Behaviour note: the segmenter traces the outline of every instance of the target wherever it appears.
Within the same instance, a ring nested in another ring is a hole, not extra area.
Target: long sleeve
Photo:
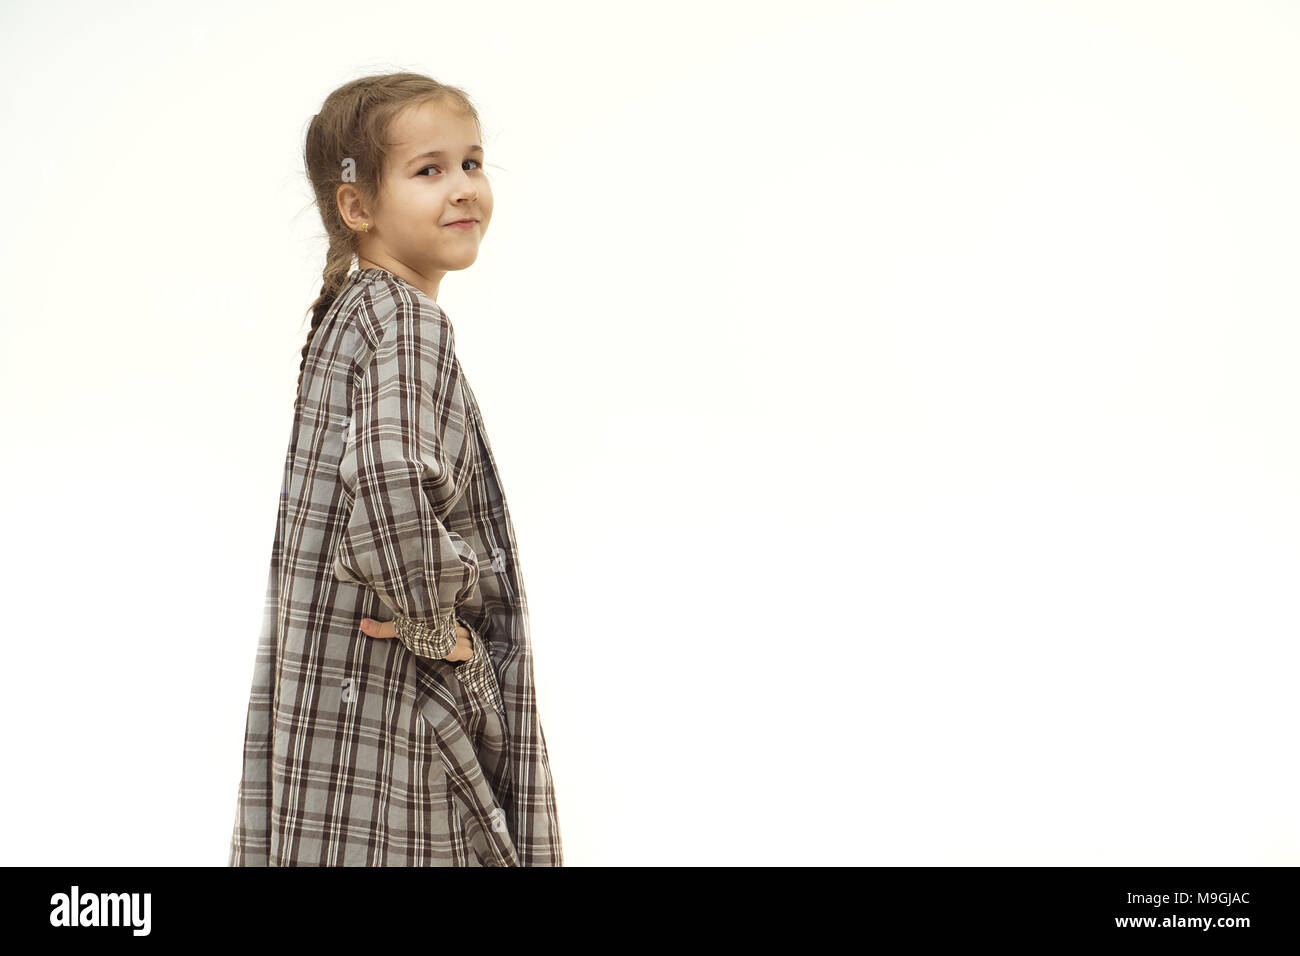
[[[408,293],[396,297],[396,313],[383,320],[380,340],[354,391],[353,408],[338,475],[353,504],[335,556],[334,573],[339,579],[369,586],[392,612],[396,636],[417,656],[442,659],[455,647],[456,609],[478,582],[478,559],[468,543],[441,523],[457,496],[466,487],[471,460],[466,409],[459,386],[452,333],[446,317],[435,304]]]

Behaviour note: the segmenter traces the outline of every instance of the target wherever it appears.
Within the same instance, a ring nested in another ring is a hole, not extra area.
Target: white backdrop
[[[1300,471],[1297,443],[1300,169],[1300,7],[1263,2],[707,3],[239,3],[195,5],[24,2],[0,11],[3,328],[3,599],[11,620],[3,695],[5,865],[225,865],[234,815],[247,702],[306,310],[318,290],[325,246],[300,159],[305,127],[329,90],[358,75],[411,69],[466,88],[481,111],[496,211],[478,262],[439,290],[484,413],[516,524],[567,864],[1300,864],[1297,667]]]

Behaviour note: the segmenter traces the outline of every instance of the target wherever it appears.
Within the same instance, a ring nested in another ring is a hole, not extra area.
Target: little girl
[[[477,113],[464,92],[418,74],[401,73],[357,79],[331,93],[306,132],[305,163],[329,238],[323,284],[303,353],[245,732],[244,757],[229,863],[233,866],[562,865],[561,839],[545,740],[536,708],[528,617],[514,531],[477,401],[456,356],[452,322],[436,301],[442,277],[474,263],[493,211]]]

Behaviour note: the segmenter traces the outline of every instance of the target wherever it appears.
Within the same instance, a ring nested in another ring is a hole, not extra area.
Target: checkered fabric
[[[427,865],[560,866],[562,850],[553,783],[535,695],[528,615],[516,537],[477,401],[455,354],[453,327],[445,312],[421,290],[385,269],[353,270],[312,338],[294,410],[254,668],[229,866]],[[362,617],[393,621],[397,639],[371,638],[359,629]],[[449,663],[458,623],[470,632],[472,659]]]

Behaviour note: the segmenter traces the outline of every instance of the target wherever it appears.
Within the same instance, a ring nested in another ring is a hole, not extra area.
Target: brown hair
[[[359,235],[345,224],[338,209],[337,189],[344,180],[345,161],[350,159],[347,182],[352,182],[369,205],[376,205],[383,182],[384,161],[388,153],[391,123],[402,110],[436,100],[456,104],[479,125],[479,116],[468,95],[458,87],[447,85],[420,74],[404,72],[363,77],[346,83],[328,95],[318,113],[314,115],[307,130],[304,153],[305,167],[328,240],[321,293],[309,308],[312,313],[311,327],[302,351],[298,382],[300,388],[312,337],[335,299],[359,249]]]

